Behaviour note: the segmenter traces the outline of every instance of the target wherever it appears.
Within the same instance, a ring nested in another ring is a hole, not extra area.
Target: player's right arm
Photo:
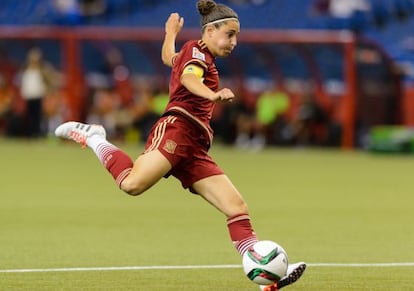
[[[175,41],[177,36],[184,24],[184,19],[177,13],[171,13],[165,24],[165,35],[162,47],[161,57],[164,64],[172,68],[174,58],[177,54],[175,47]]]

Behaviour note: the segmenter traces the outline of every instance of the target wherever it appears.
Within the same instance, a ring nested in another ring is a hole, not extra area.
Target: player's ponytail
[[[203,30],[209,24],[213,24],[217,27],[223,23],[228,20],[238,20],[238,15],[229,7],[223,4],[219,4],[212,0],[198,0],[197,4],[197,8],[201,17],[200,23]]]

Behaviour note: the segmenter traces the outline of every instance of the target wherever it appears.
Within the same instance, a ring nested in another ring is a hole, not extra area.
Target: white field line
[[[228,269],[241,268],[241,265],[186,265],[182,266],[130,266],[108,267],[84,267],[62,268],[49,268],[27,269],[7,269],[1,270],[0,268],[0,273],[24,273],[47,272],[68,272],[91,271],[120,271],[124,270],[128,271],[137,270],[163,270],[186,269]],[[403,262],[399,263],[310,263],[306,266],[313,267],[381,267],[414,267],[414,262]]]

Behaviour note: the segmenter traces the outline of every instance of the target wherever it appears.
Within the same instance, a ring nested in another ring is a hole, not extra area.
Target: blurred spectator
[[[2,76],[7,84],[12,84],[19,67],[10,57],[8,51],[7,44],[6,46],[4,42],[0,47],[0,72]]]
[[[110,42],[104,41],[94,43],[97,49],[96,58],[98,65],[94,71],[88,73],[87,80],[89,91],[86,112],[86,121],[89,123],[97,123],[102,124],[107,127],[107,133],[109,138],[118,138],[123,139],[127,129],[131,126],[133,121],[132,110],[134,102],[134,92],[129,68],[124,62],[122,52]]]
[[[262,93],[258,98],[256,109],[256,114],[258,122],[261,126],[263,135],[267,144],[284,144],[285,142],[282,137],[281,134],[282,129],[286,127],[287,121],[285,115],[290,106],[290,102],[289,95],[284,92],[279,90],[274,89],[272,90],[268,90]]]
[[[128,65],[125,63],[122,51],[111,43],[105,42],[97,42],[95,43],[97,51],[96,59],[98,60],[98,65],[95,70],[88,75],[88,82],[90,86],[95,88],[100,87],[112,87],[118,95],[120,99],[120,107],[130,107],[133,103],[133,95],[134,93],[132,76]]]
[[[169,98],[168,92],[161,91],[154,93],[155,90],[149,81],[145,78],[141,78],[136,80],[135,79],[134,88],[135,89],[134,96],[134,104],[131,111],[132,112],[133,124],[134,128],[138,130],[140,138],[140,140],[146,140],[154,123],[163,113]]]
[[[68,114],[68,106],[66,101],[67,99],[64,90],[57,88],[53,88],[46,96],[43,101],[43,111],[45,118],[46,130],[48,134],[53,134],[54,129],[59,125],[65,121]]]
[[[241,97],[234,102],[233,101],[232,108],[234,110],[235,118],[235,126],[236,132],[235,143],[236,147],[244,149],[260,149],[264,146],[265,142],[265,138],[262,132],[261,126],[257,119],[256,114],[257,96],[249,91],[243,86],[240,85],[235,95]]]
[[[52,10],[51,14],[53,18],[53,22],[57,24],[68,25],[77,25],[81,23],[81,17],[79,7],[77,0],[53,0],[51,4],[51,10]]]
[[[118,118],[120,107],[120,102],[119,97],[114,91],[112,87],[103,87],[95,88],[92,98],[92,102],[90,110],[86,120],[87,123],[98,124],[102,124],[106,128],[107,134],[109,138],[113,138],[117,137],[117,129],[119,121]]]
[[[330,0],[329,10],[330,14],[334,17],[341,18],[348,18],[352,17],[355,13],[362,12],[366,12],[370,11],[371,7],[369,1],[367,0]]]
[[[270,89],[263,92],[257,97],[252,96],[237,104],[235,108],[237,116],[236,119],[236,131],[237,135],[235,141],[235,145],[240,148],[258,150],[262,149],[267,144],[284,144],[285,142],[282,136],[281,132],[287,125],[287,121],[284,116],[290,105],[290,100],[288,95],[280,90]],[[244,91],[243,96],[250,95],[252,94]],[[245,102],[248,100],[252,100],[249,102]]]
[[[95,17],[99,17],[105,14],[107,9],[107,5],[106,0],[53,0],[51,4],[51,14],[53,18],[53,22],[57,24],[68,25],[75,25],[84,24],[88,22],[93,21]]]
[[[101,69],[101,72],[109,76],[110,76],[112,85],[116,91],[119,96],[121,104],[121,107],[130,107],[133,103],[133,89],[130,70],[124,61],[123,56],[121,51],[115,47],[111,47],[105,51],[105,63]]]
[[[26,126],[27,124],[26,136],[33,138],[40,137],[45,134],[45,129],[42,108],[43,110],[43,99],[52,87],[56,85],[56,77],[54,69],[51,64],[47,62],[43,59],[42,52],[39,48],[35,47],[28,51],[27,56],[26,63],[20,77],[20,93],[26,104]]]
[[[238,88],[242,88],[241,82],[227,78],[221,78],[221,87],[235,88],[235,95],[238,97],[232,102],[219,102],[215,104],[215,106],[212,117],[211,122],[212,129],[214,130],[215,139],[220,141],[226,144],[233,144],[235,140],[237,134],[236,123],[237,118],[239,109],[239,105],[243,90]]]
[[[368,13],[372,10],[371,3],[367,0],[316,0],[313,4],[313,11],[318,15],[324,15],[332,17],[331,21],[329,25],[331,29],[349,29],[354,31],[359,32],[364,29],[367,25],[369,21]]]
[[[297,110],[296,114],[292,123],[292,139],[299,145],[325,145],[327,138],[329,122],[327,114],[321,106],[316,101],[314,95],[310,92],[304,92]]]
[[[5,78],[1,75],[0,76],[0,134],[4,134],[7,130],[8,124],[9,124],[12,112],[13,101],[14,97],[14,93],[11,87],[7,83]]]
[[[169,94],[167,90],[162,90],[154,94],[154,95],[152,103],[152,109],[155,114],[159,116],[161,116],[164,112],[169,100]]]
[[[106,0],[78,0],[79,10],[82,16],[96,16],[104,14],[106,12],[107,6]]]
[[[332,0],[315,0],[312,5],[311,10],[311,12],[316,14],[317,15],[325,15],[329,14],[329,10],[330,2]]]

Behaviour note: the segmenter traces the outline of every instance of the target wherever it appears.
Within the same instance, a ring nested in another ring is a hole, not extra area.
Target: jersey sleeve
[[[180,76],[182,74],[183,74],[184,69],[188,66],[192,64],[193,64],[203,69],[204,73],[207,70],[208,66],[206,62],[206,57],[204,53],[200,51],[198,47],[193,43],[186,43],[188,44],[184,45],[180,52],[180,58],[176,58],[175,61],[179,67],[178,67]]]

